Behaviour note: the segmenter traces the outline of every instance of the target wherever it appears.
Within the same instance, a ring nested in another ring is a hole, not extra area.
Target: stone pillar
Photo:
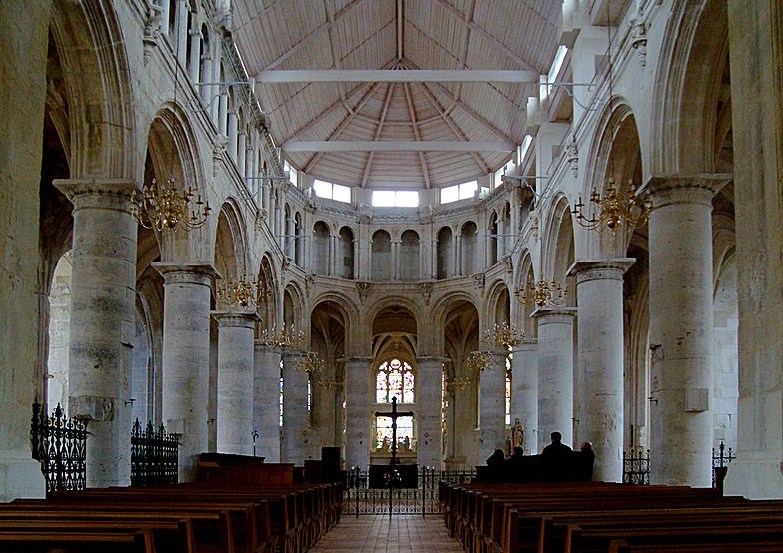
[[[280,448],[280,418],[279,389],[281,373],[280,367],[281,357],[280,351],[264,344],[255,340],[254,375],[253,430],[259,434],[256,440],[256,456],[265,456],[265,462],[276,463],[281,461]]]
[[[125,181],[100,181],[59,180],[54,183],[74,203],[73,216],[74,221],[71,296],[71,337],[69,360],[69,416],[84,420],[88,423],[87,470],[87,485],[91,487],[119,486],[128,485],[130,480],[130,455],[128,441],[131,428],[128,390],[131,373],[132,340],[134,336],[137,226],[129,210],[131,192],[136,189],[135,184]]]
[[[309,375],[298,367],[304,355],[301,351],[283,351],[282,355],[283,363],[282,375],[283,379],[283,424],[281,446],[282,462],[293,463],[298,466],[303,466],[307,453],[309,430],[308,391]]]
[[[576,309],[570,308],[538,308],[532,314],[538,325],[538,390],[539,396],[538,419],[538,441],[537,448],[539,452],[550,443],[550,434],[555,431],[562,433],[562,443],[570,446],[573,442],[573,403],[574,381],[573,358],[573,321]]]
[[[209,100],[208,104],[212,106],[211,112],[212,120],[216,124],[219,133],[226,134],[221,130],[220,121],[220,109],[222,97],[220,84],[214,84],[210,86]],[[213,41],[214,45],[212,46],[213,50],[212,75],[210,79],[212,83],[219,83],[221,79],[222,46],[220,41]]]
[[[400,280],[401,271],[400,268],[400,240],[391,240],[391,258],[392,271],[391,278],[394,282]]]
[[[780,146],[783,142],[783,90],[780,85],[783,60],[783,7],[780,2],[746,2],[730,0],[728,4],[728,35],[731,75],[733,167],[738,279],[740,396],[738,419],[738,455],[728,472],[724,487],[726,494],[743,495],[754,499],[783,497],[783,477],[780,470],[783,459],[783,363],[783,318],[780,313],[783,302],[783,234],[783,214],[779,199],[783,194],[783,159]]]
[[[538,428],[538,388],[539,384],[538,365],[537,340],[529,338],[513,348],[512,370],[511,420],[512,425],[518,418],[522,426],[524,434],[523,447],[525,456],[539,453]]]
[[[185,66],[187,62],[186,58],[188,31],[188,19],[189,11],[188,0],[177,0],[176,13],[176,21],[177,21],[175,42],[176,44],[176,56],[180,63]]]
[[[502,212],[498,217],[497,228],[496,253],[497,261],[501,260],[505,254],[505,249],[506,233],[505,222],[502,217]]]
[[[237,146],[238,132],[238,124],[237,105],[238,99],[234,97],[234,106],[228,111],[227,118],[227,135],[228,139],[227,150],[231,159],[236,166],[237,163],[237,154],[238,150]]]
[[[0,288],[0,370],[0,401],[2,405],[2,422],[0,426],[0,503],[23,497],[45,497],[46,487],[39,463],[31,458],[30,425],[33,403],[36,399],[34,384],[36,380],[43,386],[42,371],[36,371],[34,366],[44,364],[43,352],[37,353],[34,344],[39,341],[39,318],[35,316],[40,297],[38,289],[40,185],[41,179],[43,125],[45,118],[47,49],[51,15],[51,0],[4,0],[0,5],[0,98],[0,159],[6,160],[0,173],[0,209],[5,214],[0,219],[0,274],[3,284]]]
[[[202,36],[200,30],[196,27],[189,29],[190,41],[190,58],[188,66],[189,78],[194,85],[199,82],[201,67],[201,46]]]
[[[454,237],[453,246],[453,250],[454,254],[452,258],[452,271],[449,276],[462,276],[462,236],[458,234]]]
[[[417,423],[418,431],[417,461],[420,466],[434,467],[438,469],[442,468],[442,441],[441,418],[443,359],[436,357],[418,357],[417,362],[416,402],[418,409],[418,419]]]
[[[623,288],[623,273],[636,261],[631,258],[588,260],[576,261],[567,273],[576,277],[576,288],[578,311],[578,387],[580,391],[580,421],[578,441],[590,441],[596,454],[593,477],[597,481],[621,482],[623,474],[624,390]]]
[[[254,330],[258,316],[253,312],[237,312],[218,311],[212,313],[218,324],[217,431],[217,451],[224,453],[231,453],[243,455],[252,455],[253,437],[254,346]]]
[[[218,121],[218,132],[224,136],[228,136],[228,94],[226,90],[220,94],[219,98]]]
[[[212,66],[212,58],[210,53],[207,52],[202,55],[202,68],[200,80],[202,82],[210,82],[213,71]],[[198,88],[200,96],[205,106],[210,106],[213,101],[213,98],[211,94],[213,86],[211,85],[206,85],[202,84]]]
[[[164,277],[164,295],[163,346],[162,360],[163,366],[162,412],[163,421],[169,432],[182,434],[179,451],[179,482],[194,481],[196,456],[207,450],[207,421],[209,417],[207,409],[210,349],[210,304],[212,279],[218,276],[210,264],[184,264],[154,263],[153,265]]]
[[[369,465],[370,458],[369,453],[373,440],[370,402],[371,398],[370,377],[371,357],[349,357],[345,362],[346,433],[345,442],[345,453],[346,467],[358,466],[363,469]]]
[[[293,260],[295,253],[294,249],[295,235],[295,221],[293,216],[286,219],[285,234],[285,245],[284,254],[289,258]]]
[[[352,243],[353,245],[352,255],[353,259],[353,278],[356,279],[361,278],[359,277],[360,271],[360,263],[361,241],[358,239],[353,239]]]
[[[702,487],[711,487],[711,457],[713,422],[709,404],[712,384],[713,308],[712,233],[711,215],[713,194],[729,179],[724,176],[705,175],[693,177],[652,178],[646,186],[652,197],[653,207],[649,220],[649,278],[651,377],[651,448],[656,462],[651,464],[651,482]]]
[[[505,381],[506,369],[505,365],[506,357],[505,352],[498,351],[488,353],[487,366],[480,374],[479,391],[479,464],[484,464],[485,460],[498,448],[503,449],[505,444]]]
[[[161,26],[161,33],[168,41],[169,35],[169,22],[170,16],[171,0],[163,0],[159,3],[162,7],[162,11],[159,17],[160,22]]]
[[[236,164],[240,177],[244,180],[247,174],[246,169],[247,140],[246,133],[243,129],[238,132],[237,141],[237,149]]]

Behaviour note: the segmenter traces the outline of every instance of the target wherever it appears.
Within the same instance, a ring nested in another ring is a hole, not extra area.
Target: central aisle
[[[343,514],[339,525],[326,534],[308,553],[342,553],[346,552],[357,553],[424,553],[429,552],[458,553],[462,552],[457,541],[449,537],[442,518],[436,514],[426,520],[419,515],[396,515],[390,520],[388,516],[374,515],[355,517]]]

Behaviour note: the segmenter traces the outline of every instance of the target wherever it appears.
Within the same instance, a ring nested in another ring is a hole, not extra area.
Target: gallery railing
[[[623,451],[623,483],[639,485],[650,485],[650,449],[644,450],[640,449],[636,450],[632,449],[627,452]]]
[[[353,466],[348,472],[348,479],[343,506],[343,514],[366,515],[385,515],[414,514],[424,516],[441,513],[441,509],[438,499],[438,485],[442,480],[452,484],[470,482],[475,476],[475,470],[455,471],[441,470],[430,467],[419,468],[416,474],[416,482],[412,485],[405,483],[393,466],[389,466],[380,479],[371,477],[370,471]]]
[[[31,423],[31,445],[33,458],[39,461],[46,482],[47,492],[66,490],[84,490],[86,483],[86,443],[87,431],[85,423],[76,419],[67,417],[59,402],[49,417],[45,414],[40,403],[34,402],[32,407],[33,411]]]
[[[144,428],[136,418],[131,435],[131,486],[147,486],[178,483],[178,448],[181,435],[167,432],[162,424],[157,430],[150,421]]]

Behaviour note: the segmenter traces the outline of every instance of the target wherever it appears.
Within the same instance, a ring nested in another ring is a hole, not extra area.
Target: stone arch
[[[392,243],[390,233],[384,229],[378,229],[372,234],[371,243],[371,280],[376,282],[392,280],[393,275],[392,252]]]
[[[312,253],[313,257],[312,262],[313,271],[319,275],[329,275],[330,245],[331,229],[328,223],[323,220],[318,220],[313,225],[313,246]]]
[[[338,263],[337,272],[340,277],[351,280],[355,278],[355,239],[356,235],[353,228],[348,225],[344,225],[339,229],[338,238]]]
[[[158,113],[150,125],[143,182],[148,185],[154,179],[158,182],[164,182],[174,178],[174,184],[180,191],[184,188],[191,189],[195,198],[208,199],[199,151],[191,121],[183,106],[178,104],[168,103]],[[162,256],[165,261],[181,261],[213,259],[212,240],[208,239],[211,231],[217,227],[217,217],[211,215],[204,227],[185,233],[168,232],[160,234]]]
[[[261,320],[260,324],[255,327],[260,334],[264,328],[271,332],[272,326],[276,322],[278,310],[278,298],[275,291],[279,289],[279,277],[275,269],[275,264],[270,253],[266,252],[261,258],[258,268],[258,273],[256,277],[263,299],[256,308]]]
[[[588,199],[594,190],[604,197],[611,181],[619,192],[626,192],[632,188],[636,191],[642,184],[643,166],[637,125],[630,105],[623,97],[615,96],[608,103],[596,124],[592,142],[593,146],[591,154],[588,158],[585,183],[582,192],[585,204],[585,214],[589,216],[597,214]],[[581,233],[581,239],[575,245],[578,258],[603,257],[620,257],[625,254],[634,229],[627,229],[623,224],[613,232],[605,228],[600,232]]]
[[[538,331],[534,319],[530,316],[536,307],[531,297],[530,287],[535,285],[536,279],[531,252],[526,248],[521,255],[514,281],[514,294],[516,298],[517,306],[517,315],[518,327],[523,331],[525,335],[534,339]]]
[[[543,225],[540,270],[539,279],[555,280],[567,287],[566,274],[569,268],[574,261],[574,232],[569,203],[564,194],[560,193],[552,200],[552,206],[548,211]]]
[[[489,214],[487,221],[487,225],[486,232],[488,236],[487,244],[488,254],[487,264],[491,266],[498,262],[498,245],[501,239],[499,236],[499,215],[496,210],[493,209]]]
[[[444,225],[438,230],[437,235],[436,258],[437,256],[436,271],[436,279],[445,279],[453,275],[454,255],[454,250],[453,246],[454,240],[453,232],[450,226]]]
[[[469,220],[462,223],[459,234],[460,240],[459,245],[460,251],[459,255],[460,263],[460,269],[459,274],[465,276],[469,276],[477,272],[476,260],[481,249],[479,245],[478,226],[474,220]]]
[[[412,229],[405,229],[400,236],[400,257],[399,261],[400,273],[400,280],[409,282],[420,280],[420,237],[418,232]]]
[[[63,67],[70,69],[63,75],[69,114],[70,178],[109,178],[137,180],[140,168],[134,155],[137,150],[135,135],[136,131],[133,95],[131,88],[130,70],[124,48],[126,41],[117,16],[110,3],[93,1],[77,3],[59,0],[54,3],[51,27],[55,45]]]
[[[671,175],[676,174],[700,174],[714,171],[716,112],[715,106],[718,101],[720,74],[724,66],[723,60],[727,54],[728,42],[726,3],[719,0],[678,3],[667,27],[659,65],[656,70],[660,78],[655,79],[656,85],[653,92],[652,150],[654,154],[651,162],[653,174]]]
[[[236,279],[244,276],[252,279],[252,269],[247,258],[249,251],[245,234],[245,228],[241,211],[234,198],[228,198],[221,208],[218,214],[218,222],[215,235],[214,255],[214,267],[224,280],[231,278]]]

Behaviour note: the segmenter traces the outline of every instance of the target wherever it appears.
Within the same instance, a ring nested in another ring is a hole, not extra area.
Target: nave
[[[338,525],[327,534],[311,549],[309,553],[424,553],[431,552],[456,553],[462,551],[457,541],[450,537],[440,514],[425,518],[420,515],[396,515],[391,518],[384,515],[375,515],[355,517],[344,515]]]

